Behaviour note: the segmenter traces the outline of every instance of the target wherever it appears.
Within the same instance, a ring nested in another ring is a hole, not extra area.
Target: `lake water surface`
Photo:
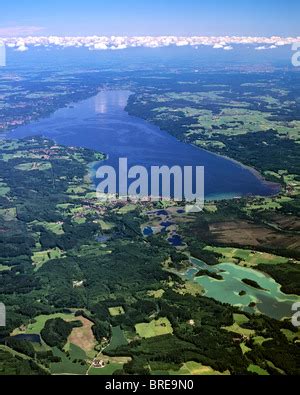
[[[84,147],[100,151],[108,155],[105,164],[113,166],[117,169],[119,158],[127,157],[129,166],[138,165],[148,168],[153,165],[182,166],[205,166],[205,195],[206,199],[219,198],[228,198],[237,196],[258,195],[271,195],[277,192],[273,185],[265,182],[248,169],[235,162],[182,142],[165,132],[141,119],[131,116],[124,110],[131,92],[123,91],[102,91],[96,96],[73,105],[69,107],[60,109],[47,118],[41,119],[30,124],[19,127],[9,134],[8,138],[19,138],[36,135],[42,135],[55,140],[58,143],[63,145]]]
[[[257,270],[238,266],[233,263],[222,263],[214,266],[210,266],[195,258],[191,258],[191,263],[195,266],[187,271],[186,276],[189,279],[193,279],[197,282],[204,288],[206,296],[224,303],[239,307],[243,310],[254,313],[259,312],[273,318],[278,319],[291,316],[291,306],[300,299],[295,295],[286,295],[280,290],[281,286],[271,277]],[[212,272],[217,273],[222,276],[223,280],[218,280],[206,275],[195,277],[200,268]],[[243,282],[244,279],[255,281],[261,288],[256,288]],[[249,307],[250,303],[255,303],[255,307]],[[243,294],[239,295],[242,290]]]

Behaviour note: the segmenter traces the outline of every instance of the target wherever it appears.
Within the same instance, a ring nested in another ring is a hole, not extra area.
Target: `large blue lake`
[[[96,96],[78,103],[66,108],[59,109],[49,117],[18,128],[9,134],[9,138],[21,138],[34,135],[42,135],[55,140],[58,144],[90,148],[108,154],[106,164],[111,165],[117,169],[119,158],[124,157],[128,158],[128,166],[139,165],[148,168],[153,165],[182,166],[205,166],[205,195],[206,199],[253,195],[272,195],[278,191],[273,185],[265,182],[248,169],[233,161],[210,153],[179,141],[167,133],[141,119],[129,115],[125,110],[130,91],[102,91]]]

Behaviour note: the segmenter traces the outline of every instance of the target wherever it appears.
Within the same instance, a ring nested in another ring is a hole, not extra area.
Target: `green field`
[[[140,323],[135,325],[135,328],[138,335],[142,338],[148,338],[162,335],[171,334],[173,333],[173,329],[170,322],[167,318],[160,318],[157,320],[153,320],[149,323]]]
[[[247,203],[246,207],[244,211],[249,214],[254,211],[263,211],[272,210],[272,211],[280,209],[282,206],[282,204],[292,201],[291,197],[285,196],[275,196],[277,197],[267,198],[263,198],[255,199],[255,200],[248,203]]]
[[[69,321],[75,319],[73,315],[71,314],[57,313],[53,313],[55,314],[45,315],[41,315],[34,318],[34,322],[31,323],[27,326],[25,331],[21,331],[17,328],[13,333],[13,335],[22,334],[40,334],[40,333],[44,327],[46,322],[50,319],[59,318],[61,318],[67,321]]]
[[[159,289],[159,290],[148,291],[147,293],[148,295],[157,299],[163,298],[162,297],[165,292],[163,289]]]
[[[103,368],[95,368],[93,367],[89,369],[89,375],[111,375],[115,372],[122,369],[123,368],[123,364],[115,363],[109,363]]]
[[[131,211],[137,210],[136,209],[137,206],[134,204],[126,204],[126,205],[119,209],[118,212],[120,214],[125,214]]]
[[[50,249],[46,251],[42,251],[34,252],[32,258],[33,264],[35,265],[36,269],[37,270],[43,266],[46,262],[53,259],[57,259],[62,258],[62,251],[58,248],[54,248],[56,249]]]
[[[100,221],[97,221],[101,227],[101,229],[105,231],[106,230],[111,230],[115,225],[113,223],[107,222],[103,220],[98,220]]]
[[[247,336],[247,337],[255,335],[255,331],[250,329],[243,328],[241,325],[245,324],[250,321],[249,320],[244,314],[240,314],[235,313],[233,316],[234,321],[235,321],[233,325],[227,327],[223,327],[223,329],[227,330],[227,331],[235,333],[241,335]]]
[[[182,367],[178,370],[180,371],[170,370],[168,373],[171,375],[221,375],[221,374],[225,375],[229,375],[229,371],[227,371],[223,373],[221,373],[208,366],[205,366],[200,363],[194,362],[195,361],[190,361],[185,363],[184,363]]]
[[[124,335],[124,333],[120,326],[115,326],[117,327],[112,327],[112,331],[111,340],[109,345],[106,349],[107,351],[112,350],[114,350],[123,345],[127,345],[128,343]]]
[[[81,375],[85,374],[88,368],[86,364],[84,363],[76,362],[72,362],[76,359],[73,359],[70,355],[70,358],[67,357],[67,355],[56,347],[55,346],[52,350],[54,356],[60,357],[61,358],[61,362],[55,363],[51,363],[50,366],[50,370],[52,374],[74,374]]]
[[[12,266],[9,266],[0,264],[0,272],[3,271],[7,270],[11,270]]]
[[[119,307],[110,307],[109,310],[110,315],[113,317],[125,314],[125,312],[122,306],[117,306]]]
[[[44,222],[34,221],[30,224],[35,225],[40,225],[42,226],[49,231],[55,234],[59,235],[64,234],[63,228],[63,224],[60,222],[49,222],[43,221]]]
[[[248,371],[252,373],[255,373],[259,375],[269,375],[267,371],[258,366],[259,365],[250,364],[248,368]]]
[[[43,171],[48,170],[52,168],[52,166],[50,162],[34,162],[30,163],[26,163],[15,166],[15,169],[25,171],[32,171],[36,170]]]
[[[291,342],[296,341],[299,345],[300,341],[300,328],[297,328],[299,329],[295,332],[290,331],[292,330],[285,329],[281,329],[281,331],[286,337],[289,342]]]
[[[16,208],[6,208],[4,209],[0,209],[0,218],[1,216],[4,220],[5,221],[13,221],[16,217]]]
[[[69,342],[65,345],[64,350],[69,352],[71,360],[86,360],[87,358],[87,356],[84,350],[78,346]]]
[[[249,337],[255,335],[255,331],[253,330],[244,328],[239,325],[235,322],[233,325],[226,327],[224,327],[222,328],[230,332],[236,333],[236,334],[245,336]]]
[[[222,258],[218,259],[220,263],[224,262],[229,263],[236,263],[240,265],[246,265],[250,267],[254,267],[260,264],[280,264],[287,263],[289,259],[284,257],[279,256],[267,253],[259,252],[245,249],[241,249],[228,247],[218,247],[206,246],[205,250],[214,252],[222,255]]]
[[[86,192],[86,188],[85,188],[81,186],[71,186],[67,189],[67,193],[70,194],[82,194]]]

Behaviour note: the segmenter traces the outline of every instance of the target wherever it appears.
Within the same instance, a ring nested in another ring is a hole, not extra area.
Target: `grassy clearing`
[[[157,320],[153,320],[149,323],[140,323],[135,325],[135,328],[138,335],[142,338],[147,338],[164,335],[173,333],[173,329],[171,324],[169,320],[166,318],[160,318]]]
[[[182,367],[178,371],[170,370],[169,373],[171,375],[223,375],[230,375],[229,371],[227,371],[223,373],[221,373],[208,366],[205,366],[200,363],[194,362],[195,361],[191,361],[184,363]]]
[[[67,189],[67,193],[70,194],[82,194],[86,192],[86,188],[85,188],[81,186],[71,186]]]
[[[108,309],[111,316],[113,317],[125,314],[125,312],[122,306],[117,306],[119,307],[111,307]]]
[[[218,211],[218,209],[216,205],[214,204],[212,204],[206,203],[204,207],[204,211],[211,213],[214,213]]]
[[[122,369],[124,364],[116,363],[109,363],[103,368],[93,368],[95,367],[90,368],[88,375],[112,375],[117,371]]]
[[[136,210],[136,208],[137,206],[133,204],[126,204],[126,205],[119,209],[118,212],[120,214],[125,214],[132,211]]]
[[[34,252],[32,259],[33,265],[35,265],[35,270],[37,270],[41,268],[46,262],[50,260],[62,258],[63,254],[63,252],[58,248],[53,248],[55,249],[50,249],[46,251],[42,251]]]
[[[281,331],[286,337],[289,342],[294,342],[295,340],[299,342],[300,340],[300,329],[297,330],[297,332],[292,332],[291,330],[285,329],[281,329]]]
[[[100,221],[97,221],[103,231],[109,230],[113,229],[114,225],[113,223],[107,222],[103,220],[98,220]]]
[[[187,281],[183,284],[181,284],[174,288],[174,291],[182,295],[191,294],[189,295],[195,296],[203,294],[204,290],[204,289],[199,283],[192,281]]]
[[[242,325],[248,322],[250,320],[243,314],[233,314],[234,321],[235,321],[233,325],[226,327],[224,327],[222,328],[230,332],[231,332],[248,337],[255,335],[255,331],[241,327],[241,325]]]
[[[240,343],[240,346],[243,354],[244,356],[247,352],[251,351],[251,348],[248,347],[244,344],[246,343]]]
[[[262,336],[255,336],[254,338],[253,336],[253,341],[254,345],[258,345],[261,346],[265,341],[272,340],[272,338],[265,338]]]
[[[60,235],[64,234],[63,228],[63,224],[59,222],[50,222],[42,221],[44,222],[34,221],[30,224],[35,225],[40,225],[42,226],[49,231],[55,234]]]
[[[255,331],[250,329],[243,328],[235,322],[233,325],[227,327],[223,327],[223,329],[227,330],[228,332],[232,332],[237,334],[240,335],[248,337],[255,335]]]
[[[35,170],[44,171],[48,170],[52,168],[52,166],[50,162],[34,162],[30,163],[26,163],[15,166],[15,169],[23,171],[33,171]]]
[[[77,224],[84,224],[86,222],[86,218],[82,217],[76,217],[72,220]]]
[[[259,198],[247,203],[246,207],[244,210],[249,214],[254,211],[270,211],[268,210],[274,211],[281,208],[283,203],[286,203],[292,201],[291,197],[285,196],[275,196],[277,197],[265,198]]]
[[[12,268],[12,266],[9,266],[0,264],[0,273],[2,271],[11,270]]]
[[[2,217],[4,221],[13,221],[16,217],[17,213],[16,208],[6,208],[4,209],[0,209],[0,217]]]
[[[50,366],[50,370],[52,374],[73,374],[82,375],[86,373],[88,367],[85,363],[73,362],[72,358],[69,359],[65,353],[57,348],[58,347],[54,347],[52,350],[54,355],[61,358],[61,362],[55,363],[51,363]]]
[[[235,322],[239,325],[241,325],[245,324],[249,322],[249,319],[243,314],[239,314],[235,313],[234,315],[233,313],[233,318]]]
[[[153,297],[157,299],[160,299],[163,295],[166,292],[162,289],[157,290],[149,291],[147,293],[148,296]]]
[[[72,360],[85,360],[87,359],[87,355],[85,351],[80,347],[72,343],[68,342],[67,343],[64,348],[64,351],[66,351],[69,353],[71,361]]]
[[[128,343],[127,339],[125,338],[124,333],[120,326],[116,326],[118,327],[112,327],[112,333],[111,340],[109,345],[106,349],[107,351],[111,350],[114,350],[123,345],[127,345]]]
[[[261,367],[257,365],[252,364],[247,368],[248,372],[255,373],[259,375],[269,375],[269,373],[265,370],[261,368]]]

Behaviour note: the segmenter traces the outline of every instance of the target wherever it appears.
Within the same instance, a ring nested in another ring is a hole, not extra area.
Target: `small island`
[[[207,270],[206,270],[203,269],[198,271],[195,277],[208,276],[215,279],[220,281],[223,280],[223,277],[219,274],[215,272],[211,272]]]
[[[242,282],[245,283],[245,284],[257,289],[262,290],[266,291],[265,290],[265,289],[260,286],[256,281],[249,279],[242,279]]]

